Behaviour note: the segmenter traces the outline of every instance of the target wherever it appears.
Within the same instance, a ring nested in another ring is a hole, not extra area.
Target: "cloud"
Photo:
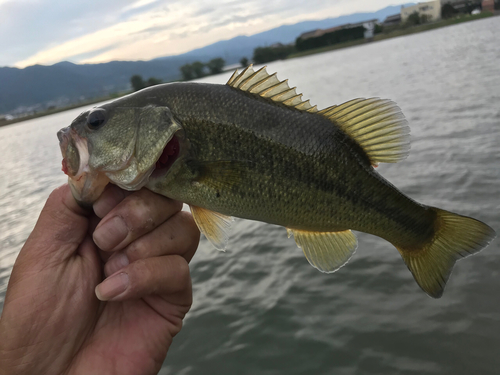
[[[144,8],[145,6],[153,4],[158,2],[158,0],[138,0],[140,1],[136,1],[136,2],[126,6],[121,10],[124,12],[126,12],[133,9]]]
[[[207,15],[210,13],[214,12],[217,9],[213,7],[204,7],[206,8],[201,8],[197,10],[195,10],[191,16],[194,17],[196,17],[202,15]]]
[[[116,43],[118,44],[111,44],[105,47],[95,50],[85,52],[81,53],[77,53],[68,57],[66,60],[74,62],[75,61],[83,61],[91,59],[103,54],[111,50],[113,50],[119,47],[121,43]]]
[[[123,6],[134,2],[134,0],[83,1],[79,0],[66,1],[46,0],[20,0],[0,1],[0,45],[2,49],[0,55],[0,66],[26,59],[44,50],[51,48],[67,41],[105,29],[119,22],[121,15],[119,11]]]
[[[68,1],[46,0],[0,0],[0,45],[4,46],[0,55],[0,65],[11,64],[25,66],[37,63],[49,64],[64,60],[76,62],[102,62],[115,59],[126,60],[150,59],[155,57],[178,54],[222,40],[241,35],[249,35],[268,30],[286,23],[290,24],[306,20],[327,18],[362,11],[373,11],[392,4],[392,0],[293,0],[270,0],[237,1],[233,0],[205,1],[201,7],[199,0],[76,0]]]

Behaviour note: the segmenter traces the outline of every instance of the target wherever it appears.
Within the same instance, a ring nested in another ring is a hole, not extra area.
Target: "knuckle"
[[[62,200],[62,196],[64,193],[65,186],[63,185],[56,188],[50,192],[48,200]]]
[[[93,205],[94,211],[98,217],[102,218],[114,209],[125,197],[125,191],[112,184],[109,184],[101,195]]]
[[[186,241],[188,247],[190,248],[198,245],[200,237],[200,233],[198,228],[191,214],[184,211],[180,211],[176,216],[179,225],[182,229],[181,233],[183,234],[183,240]]]
[[[134,194],[127,197],[125,206],[123,209],[127,211],[126,219],[132,232],[143,232],[155,227],[155,223],[154,216],[152,212],[151,208],[146,202],[140,194]]]
[[[132,294],[136,295],[140,295],[151,294],[155,292],[156,285],[148,282],[151,278],[152,270],[149,263],[142,259],[140,259],[132,263],[132,267],[129,273],[130,281],[130,287]]]
[[[134,267],[129,271],[130,281],[130,294],[137,297],[159,294],[169,294],[183,291],[191,287],[191,281],[189,267],[185,259],[177,255],[170,255],[172,256],[158,258],[156,261],[148,260],[138,260],[132,263]]]
[[[151,247],[149,246],[148,246],[141,238],[135,241],[134,241],[130,244],[129,244],[125,250],[127,255],[131,261],[134,261],[143,258],[147,258],[151,256],[151,250],[150,252]]]
[[[179,201],[174,200],[167,198],[170,202],[168,203],[171,205],[174,212],[178,212],[182,210],[183,207],[183,203]]]
[[[177,278],[180,286],[183,286],[190,282],[190,271],[189,266],[187,262],[182,256],[178,255],[173,255],[171,259],[172,265],[175,269],[175,273],[177,274]]]
[[[150,272],[150,268],[147,261],[143,259],[138,259],[138,260],[134,262],[134,267],[135,273],[136,273],[140,275],[146,274]]]

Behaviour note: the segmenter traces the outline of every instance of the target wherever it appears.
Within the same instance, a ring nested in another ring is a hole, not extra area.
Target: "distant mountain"
[[[279,42],[285,44],[293,43],[300,34],[317,29],[325,29],[349,23],[356,23],[372,19],[376,19],[383,21],[387,16],[400,13],[401,5],[397,6],[389,6],[378,11],[370,13],[359,13],[321,20],[300,22],[292,25],[285,25],[260,33],[249,36],[238,36],[228,40],[220,41],[215,43],[186,53],[179,56],[192,57],[200,57],[207,59],[218,57],[223,57],[228,64],[236,63],[243,57],[251,58],[256,47],[267,46]],[[169,57],[161,57],[154,60],[161,60],[166,59]],[[404,6],[415,5],[412,3],[402,5]]]
[[[42,109],[50,105],[62,105],[76,102],[86,99],[98,97],[125,90],[129,88],[130,77],[135,74],[141,74],[144,78],[155,77],[166,81],[179,79],[179,67],[194,60],[181,56],[176,56],[160,61],[115,61],[99,64],[75,64],[68,62],[62,62],[49,66],[35,65],[22,69],[6,67],[0,68],[0,113],[7,113],[19,108],[19,113],[31,109]]]
[[[256,47],[270,45],[279,42],[285,44],[292,43],[301,33],[321,28],[327,28],[348,23],[355,23],[371,19],[378,19],[382,21],[389,15],[399,13],[401,6],[390,6],[373,13],[360,13],[315,21],[305,21],[290,25],[285,25],[251,36],[238,36],[229,40],[221,41],[180,55],[157,58],[149,61],[115,61],[99,64],[75,64],[68,62],[62,62],[49,66],[35,65],[22,69],[7,67],[0,67],[0,113],[8,113],[21,108],[41,108],[51,105],[65,104],[88,98],[103,96],[111,93],[128,89],[130,77],[135,74],[141,74],[144,78],[155,77],[166,81],[178,79],[180,66],[197,60],[206,61],[218,57],[224,58],[227,64],[234,64],[244,57],[251,59]]]

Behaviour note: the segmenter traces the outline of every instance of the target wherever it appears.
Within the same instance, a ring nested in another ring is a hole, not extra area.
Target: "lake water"
[[[346,267],[331,275],[321,274],[310,266],[283,228],[257,222],[237,220],[226,253],[216,252],[204,238],[191,264],[195,301],[181,332],[175,340],[160,374],[337,374],[498,374],[500,365],[500,242],[497,238],[486,250],[457,264],[441,300],[430,299],[418,287],[395,249],[388,243],[371,235],[360,234],[358,251]],[[488,19],[337,51],[269,64],[269,71],[290,82],[321,108],[357,97],[383,97],[397,101],[408,119],[412,130],[412,150],[409,158],[397,164],[379,166],[378,171],[403,191],[418,201],[480,219],[500,233],[500,68],[500,17]],[[0,173],[0,310],[13,263],[50,191],[66,180],[60,169],[61,158],[55,132],[69,123],[83,109],[77,109],[0,129],[1,168]],[[204,79],[208,82],[225,83],[229,74]]]

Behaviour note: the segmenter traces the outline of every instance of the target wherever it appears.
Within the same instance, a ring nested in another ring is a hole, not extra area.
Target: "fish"
[[[401,110],[392,100],[376,98],[360,98],[319,110],[288,84],[288,80],[280,81],[275,73],[269,74],[265,67],[255,71],[251,65],[241,72],[235,71],[225,85],[188,82],[167,83],[147,88],[83,112],[67,127],[58,132],[63,161],[62,170],[66,173],[74,197],[81,205],[89,205],[97,200],[109,182],[132,192],[144,188],[189,205],[194,219],[200,230],[217,250],[225,250],[233,217],[261,221],[285,227],[312,266],[322,272],[331,273],[345,265],[357,249],[357,240],[353,230],[381,237],[396,247],[418,285],[432,298],[441,297],[455,262],[485,248],[497,235],[492,228],[478,220],[419,203],[404,194],[374,170],[379,163],[395,163],[405,159],[410,151],[410,128]]]

